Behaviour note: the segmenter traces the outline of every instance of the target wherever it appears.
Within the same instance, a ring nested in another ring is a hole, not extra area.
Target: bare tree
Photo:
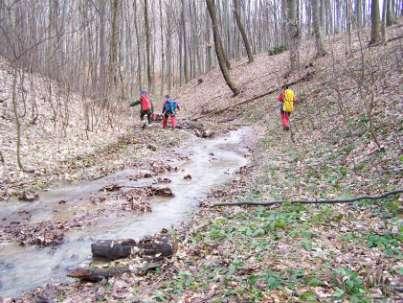
[[[394,0],[384,0],[385,3],[386,1],[386,6],[384,3],[384,8],[386,8],[386,26],[390,26],[396,23],[396,19],[394,7],[395,7]],[[403,2],[399,5],[403,6]]]
[[[379,4],[379,0],[372,0],[371,5],[371,32],[370,45],[374,45],[379,43],[381,42],[380,27],[380,17]]]
[[[315,58],[318,58],[326,55],[327,53],[324,48],[321,36],[320,26],[319,17],[319,7],[318,0],[311,0],[312,11],[313,23],[313,30],[315,38],[315,45],[316,51]]]
[[[229,72],[225,63],[224,52],[221,41],[221,39],[218,32],[218,28],[217,15],[214,0],[206,0],[207,7],[209,12],[212,24],[213,33],[215,48],[216,53],[219,65],[223,76],[227,84],[233,93],[235,95],[239,94],[239,90],[234,83],[230,77]]]
[[[288,42],[290,58],[290,70],[299,69],[300,64],[299,51],[299,42],[300,34],[298,24],[297,15],[296,0],[287,0],[287,13],[288,35]]]
[[[147,68],[148,88],[151,91],[153,91],[154,80],[153,77],[151,63],[151,34],[148,15],[148,0],[144,0],[144,22],[145,26],[146,42],[146,52]]]
[[[251,49],[245,30],[243,25],[241,21],[240,12],[239,1],[237,0],[233,0],[234,9],[234,13],[237,25],[241,34],[242,38],[248,57],[248,63],[252,63],[254,61]]]
[[[111,0],[112,17],[111,26],[111,39],[110,44],[109,65],[108,72],[109,78],[108,85],[110,94],[111,89],[115,89],[117,85],[118,79],[117,71],[118,63],[118,43],[119,36],[118,31],[119,9],[119,0]]]
[[[134,18],[134,23],[137,48],[137,68],[138,84],[138,88],[141,89],[143,84],[142,81],[142,67],[141,52],[141,48],[139,31],[137,19],[138,19],[137,11],[137,0],[133,0]]]

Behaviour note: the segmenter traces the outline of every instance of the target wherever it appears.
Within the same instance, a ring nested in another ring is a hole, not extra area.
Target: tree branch
[[[208,117],[213,115],[217,115],[222,113],[233,108],[249,103],[278,91],[281,88],[277,87],[275,88],[270,90],[266,92],[246,100],[244,100],[221,109],[216,110],[208,113],[191,119],[192,121],[196,121],[202,118]],[[308,81],[312,79],[314,72],[315,71],[309,71],[301,77],[296,80],[292,81],[286,84],[289,86],[296,84],[300,82]]]
[[[301,200],[287,201],[285,200],[261,202],[241,202],[223,203],[219,203],[211,205],[210,207],[229,206],[269,206],[274,205],[283,204],[288,202],[298,204],[328,204],[345,203],[349,203],[356,202],[362,200],[377,200],[385,198],[394,195],[398,194],[403,193],[403,189],[398,189],[398,190],[387,192],[381,195],[375,196],[361,196],[353,198],[343,199],[325,199],[305,200]]]

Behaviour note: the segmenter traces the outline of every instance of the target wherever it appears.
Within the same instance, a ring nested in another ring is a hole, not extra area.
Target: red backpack
[[[146,111],[151,109],[151,102],[148,96],[141,96],[140,99],[141,110]]]

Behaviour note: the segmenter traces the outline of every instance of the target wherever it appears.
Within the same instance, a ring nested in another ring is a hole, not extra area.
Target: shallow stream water
[[[49,282],[67,282],[66,274],[67,270],[89,261],[91,257],[90,244],[96,240],[103,239],[123,239],[128,238],[139,239],[146,235],[151,235],[165,228],[177,225],[188,220],[198,204],[214,186],[221,185],[233,178],[235,172],[248,163],[246,141],[254,136],[252,128],[241,128],[222,137],[207,140],[196,138],[181,151],[190,159],[183,163],[178,171],[163,175],[173,181],[169,185],[176,196],[170,198],[154,197],[151,204],[152,212],[136,216],[117,216],[110,218],[97,220],[91,225],[84,228],[70,230],[65,236],[64,243],[56,247],[39,248],[34,246],[23,247],[12,242],[0,243],[0,297],[18,296],[23,292],[45,284]],[[150,185],[153,180],[143,179],[139,181],[129,181],[128,176],[137,172],[133,170],[124,170],[107,177],[73,186],[68,186],[41,193],[38,201],[29,203],[15,202],[0,203],[0,219],[10,216],[21,210],[27,210],[32,214],[31,222],[38,222],[51,219],[68,218],[75,211],[90,211],[88,204],[79,205],[80,201],[84,201],[108,184],[143,185]],[[73,206],[68,203],[64,205],[58,204],[62,200],[73,200],[78,204]],[[186,174],[191,174],[192,180],[183,179]]]

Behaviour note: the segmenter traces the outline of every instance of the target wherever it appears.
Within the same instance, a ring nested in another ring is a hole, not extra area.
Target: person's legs
[[[163,128],[165,129],[167,126],[168,119],[168,115],[165,114],[163,117],[162,124]]]
[[[287,126],[287,121],[286,112],[282,111],[280,112],[281,120],[281,122],[284,130]]]
[[[288,130],[289,128],[289,121],[290,113],[288,112],[284,112],[284,129]]]
[[[175,115],[171,115],[171,119],[172,127],[174,130],[176,127],[177,121],[176,120],[176,116]]]
[[[151,110],[148,110],[147,113],[148,125],[152,124],[151,123],[151,117],[152,115]]]

